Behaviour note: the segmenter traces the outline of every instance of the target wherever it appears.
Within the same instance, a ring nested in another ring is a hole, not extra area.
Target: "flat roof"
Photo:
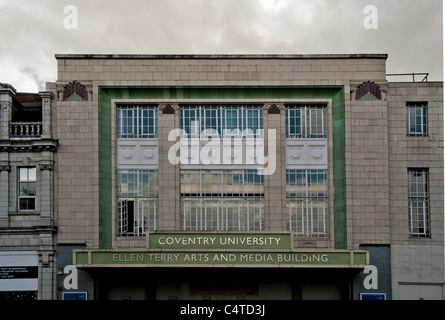
[[[56,54],[55,59],[388,59],[388,54]]]

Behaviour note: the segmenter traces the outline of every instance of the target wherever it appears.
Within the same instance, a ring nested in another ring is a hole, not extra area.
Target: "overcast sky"
[[[45,82],[57,81],[57,72],[55,54],[66,53],[162,54],[185,53],[191,54],[266,53],[288,54],[349,53],[388,53],[387,73],[430,72],[430,80],[443,80],[443,17],[442,0],[124,0],[0,0],[0,81],[12,84],[20,92],[35,92],[45,90]],[[378,12],[377,29],[364,28],[364,20],[371,16],[363,12],[367,5],[374,5]],[[67,5],[73,5],[77,10],[77,29],[73,29],[73,11],[63,12]]]

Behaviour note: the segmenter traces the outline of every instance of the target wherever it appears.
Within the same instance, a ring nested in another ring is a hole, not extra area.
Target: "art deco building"
[[[53,192],[57,250],[57,299],[263,299],[444,299],[443,86],[441,82],[387,82],[385,54],[327,55],[57,55],[58,73],[56,82],[47,84],[47,89],[54,97],[51,113],[52,138],[60,142],[54,157],[54,171],[37,169],[37,180],[46,172],[55,176]],[[17,183],[12,164],[11,170],[2,171],[2,178]],[[30,161],[17,167],[33,167]]]
[[[64,289],[58,294],[79,292],[89,299],[317,299],[443,299],[444,281],[443,208],[443,86],[440,82],[400,83],[387,82],[385,54],[360,55],[56,55],[59,79],[48,88],[56,98],[58,107],[52,109],[54,136],[61,142],[56,157],[55,205],[58,229],[59,285],[72,274],[61,272],[66,265],[74,265],[78,273],[78,289]]]

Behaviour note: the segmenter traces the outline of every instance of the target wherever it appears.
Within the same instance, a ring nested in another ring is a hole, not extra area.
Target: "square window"
[[[286,138],[296,138],[300,139],[317,138],[327,138],[327,110],[325,105],[291,105],[286,107]]]

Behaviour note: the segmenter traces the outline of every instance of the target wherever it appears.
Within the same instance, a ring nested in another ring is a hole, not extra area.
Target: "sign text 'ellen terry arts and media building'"
[[[181,266],[185,267],[200,266],[214,267],[235,266],[245,267],[249,266],[268,267],[337,267],[364,268],[368,261],[368,255],[366,251],[356,250],[297,250],[293,249],[293,241],[291,233],[264,233],[258,234],[238,233],[165,233],[160,232],[147,234],[147,249],[135,250],[75,250],[73,259],[77,267],[158,267]]]

